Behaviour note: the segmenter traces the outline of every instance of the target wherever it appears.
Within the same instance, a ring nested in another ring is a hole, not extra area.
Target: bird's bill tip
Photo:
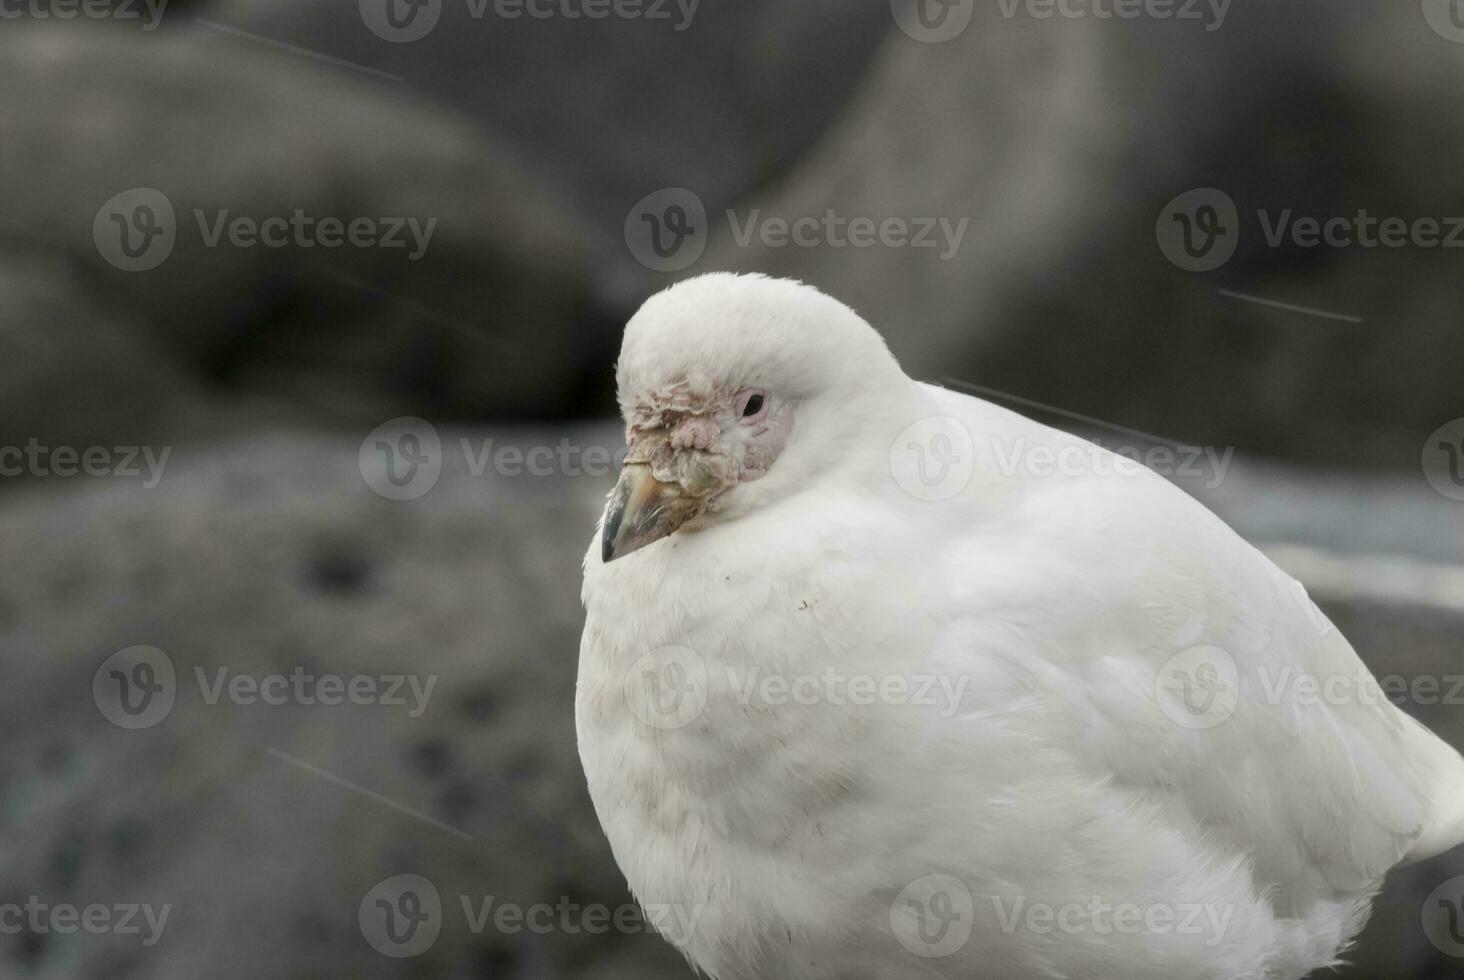
[[[627,463],[623,468],[618,482],[611,494],[604,516],[602,535],[602,562],[608,563],[668,536],[701,511],[703,506],[700,500],[684,495],[678,486],[657,481],[645,463]]]

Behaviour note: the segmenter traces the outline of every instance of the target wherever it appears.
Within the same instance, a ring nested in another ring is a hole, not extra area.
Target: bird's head
[[[881,393],[905,378],[878,334],[848,307],[800,282],[718,272],[684,281],[650,298],[627,324],[617,368],[618,399],[625,423],[628,455],[603,517],[602,560],[608,563],[679,531],[705,530],[799,492],[806,492],[848,451],[849,437],[873,416]]]

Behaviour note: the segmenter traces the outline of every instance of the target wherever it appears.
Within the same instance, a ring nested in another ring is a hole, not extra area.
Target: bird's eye
[[[756,415],[762,410],[764,403],[764,396],[761,394],[753,393],[748,399],[742,412],[742,418],[748,418]]]

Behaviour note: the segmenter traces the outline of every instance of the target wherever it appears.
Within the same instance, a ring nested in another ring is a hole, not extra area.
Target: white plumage
[[[1295,978],[1337,961],[1389,868],[1464,842],[1464,759],[1368,687],[1366,667],[1295,582],[1195,501],[1156,475],[995,405],[906,378],[874,331],[849,309],[801,283],[717,274],[690,280],[652,298],[628,324],[617,374],[633,464],[586,559],[577,717],[581,753],[596,811],[633,892],[694,965],[718,980],[959,977],[1153,980]],[[926,494],[900,470],[905,451],[958,467],[955,483]],[[1052,454],[1087,466],[1012,465]]]

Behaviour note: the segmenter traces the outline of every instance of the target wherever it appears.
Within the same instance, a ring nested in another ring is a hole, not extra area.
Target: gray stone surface
[[[629,900],[590,809],[575,750],[571,704],[579,633],[578,567],[604,487],[596,479],[471,477],[454,454],[436,488],[418,502],[389,503],[368,490],[357,468],[357,443],[302,438],[262,438],[206,453],[184,444],[160,486],[150,492],[113,480],[31,485],[8,496],[0,521],[7,559],[0,571],[0,646],[12,673],[0,696],[0,901],[171,903],[173,910],[157,945],[144,949],[138,936],[0,936],[0,976],[136,977],[387,976],[645,977],[682,975],[679,956],[649,936],[472,932],[458,901],[599,903],[614,908]],[[208,704],[193,670],[258,676],[299,667],[319,673],[438,676],[426,710],[416,719],[399,706]],[[387,959],[369,947],[357,922],[358,905],[378,881],[405,872],[427,876],[443,896],[442,931],[433,947],[414,960]],[[93,674],[111,652],[140,643],[164,650],[177,670],[177,698],[170,715],[150,729],[127,732],[105,719],[92,698]],[[271,754],[283,753],[471,835],[468,841]]]
[[[357,421],[414,409],[470,417],[532,416],[559,413],[577,401],[583,366],[576,333],[589,306],[589,259],[584,234],[523,169],[507,162],[469,120],[420,100],[393,83],[345,72],[241,38],[207,32],[158,31],[144,36],[77,23],[9,24],[0,36],[0,89],[45,95],[6,100],[0,114],[7,149],[0,159],[5,198],[0,241],[54,266],[46,291],[93,296],[136,334],[139,353],[154,348],[224,397],[259,393],[295,407],[301,417]],[[113,196],[139,186],[160,191],[176,212],[176,244],[165,262],[149,271],[124,272],[105,262],[93,239],[94,219]],[[210,247],[197,213],[209,228],[239,218],[371,219],[383,237],[392,218],[436,223],[419,260],[407,258],[417,248],[323,246],[312,231],[282,247],[232,245],[228,231]],[[114,405],[117,417],[146,414],[146,399]],[[57,322],[57,341],[75,328]]]
[[[183,359],[149,336],[141,320],[110,292],[77,273],[76,266],[53,253],[0,246],[0,446],[23,448],[34,438],[38,445],[92,446],[164,442],[208,424],[205,392]]]
[[[402,87],[475,118],[494,142],[548,183],[593,236],[600,301],[618,315],[644,297],[648,274],[626,251],[622,231],[627,212],[644,196],[664,187],[694,187],[711,209],[720,208],[791,167],[817,139],[860,83],[866,62],[891,25],[887,3],[848,3],[841,0],[636,1],[597,9],[640,11],[639,16],[583,16],[592,5],[573,0],[533,3],[545,20],[524,14],[525,4],[495,0],[439,0],[440,16],[428,34],[415,41],[391,44],[365,27],[360,0],[207,0],[196,8],[205,20],[401,76]],[[599,340],[613,353],[613,325]],[[365,7],[384,8],[386,0],[366,0]]]

